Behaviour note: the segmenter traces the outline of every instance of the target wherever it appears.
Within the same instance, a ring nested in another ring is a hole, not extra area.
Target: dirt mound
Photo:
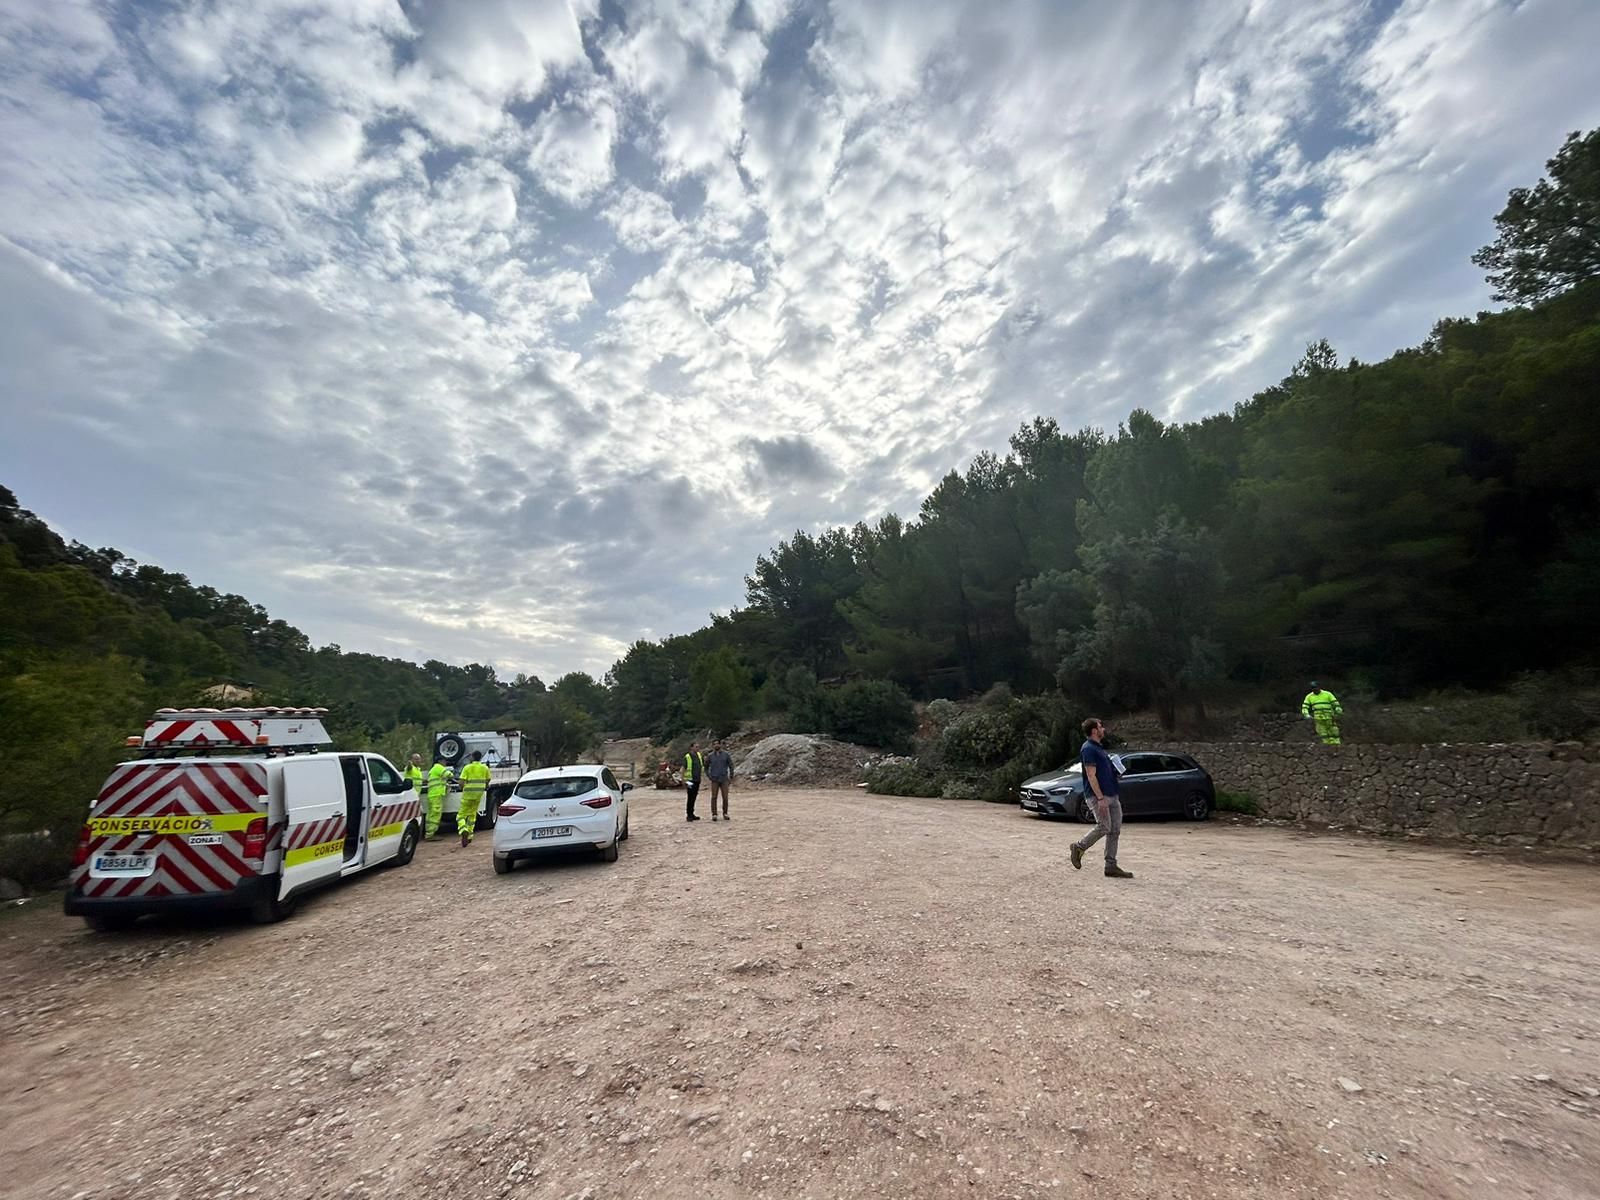
[[[865,765],[879,755],[874,751],[818,735],[796,734],[776,734],[763,739],[741,754],[735,753],[735,766],[738,777],[746,781],[780,783],[785,785],[850,786],[862,780]]]

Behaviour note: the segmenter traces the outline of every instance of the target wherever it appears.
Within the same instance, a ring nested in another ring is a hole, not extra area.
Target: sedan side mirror
[[[627,782],[623,782],[621,785],[621,791],[625,793],[634,789],[634,784]]]

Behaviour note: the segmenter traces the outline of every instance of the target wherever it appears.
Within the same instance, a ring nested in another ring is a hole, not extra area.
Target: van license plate
[[[98,856],[94,861],[94,871],[103,874],[121,874],[138,875],[150,873],[153,868],[153,856],[147,855]]]
[[[568,826],[559,826],[535,829],[532,833],[533,839],[550,838],[568,836],[572,833],[572,828]]]

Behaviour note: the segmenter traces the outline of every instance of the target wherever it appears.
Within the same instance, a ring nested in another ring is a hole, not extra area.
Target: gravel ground
[[[619,863],[572,859],[495,877],[486,846],[425,845],[413,865],[357,879],[312,900],[282,925],[155,925],[121,937],[97,937],[55,912],[32,912],[0,922],[0,1080],[7,1197],[774,1197],[1260,1196],[1596,1197],[1600,1188],[1600,873],[1581,865],[1533,863],[1236,825],[1130,824],[1122,841],[1131,883],[1067,867],[1066,846],[1077,830],[996,806],[781,789],[735,792],[733,824],[683,823],[680,794],[640,789]]]

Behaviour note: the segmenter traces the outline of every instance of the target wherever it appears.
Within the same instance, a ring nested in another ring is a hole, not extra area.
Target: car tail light
[[[525,806],[517,804],[502,803],[497,810],[497,815],[502,817],[514,815],[523,811]]]
[[[80,867],[86,863],[90,855],[91,833],[90,827],[87,823],[81,828],[73,859],[73,867]]]
[[[251,821],[246,830],[243,846],[243,856],[248,859],[261,859],[265,855],[268,837],[268,822],[264,816]]]
[[[583,805],[592,809],[601,809],[608,807],[612,804],[612,798],[608,793],[580,801]]]

